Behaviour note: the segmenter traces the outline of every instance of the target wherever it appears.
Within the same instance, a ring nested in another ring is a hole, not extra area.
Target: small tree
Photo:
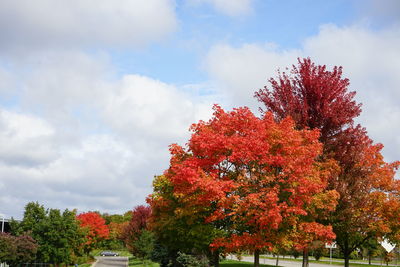
[[[17,249],[16,254],[16,258],[14,264],[23,263],[27,263],[31,262],[36,258],[36,254],[38,249],[38,245],[34,239],[30,236],[26,234],[23,235],[15,237],[15,242]]]
[[[86,237],[86,241],[83,247],[84,252],[87,254],[92,250],[100,245],[100,242],[108,238],[109,236],[109,229],[104,220],[98,213],[94,212],[89,212],[85,213],[81,213],[76,217],[79,222],[81,228],[85,233]]]
[[[131,253],[135,255],[137,254],[140,255],[143,253],[138,251],[142,249],[137,242],[142,235],[144,231],[149,231],[148,221],[151,215],[151,209],[149,206],[139,205],[134,208],[133,210],[131,219],[128,224],[124,229],[122,236],[126,246]],[[151,234],[146,232],[142,238],[149,238]]]
[[[28,263],[35,259],[36,253],[38,247],[35,240],[30,236],[25,234],[20,236],[13,236],[7,233],[0,233],[0,262],[5,262],[10,265],[15,265],[23,263]]]
[[[17,252],[17,247],[15,243],[15,238],[9,234],[1,232],[0,235],[0,262],[5,262],[9,263],[15,261]]]
[[[380,246],[377,239],[375,238],[370,238],[369,240],[362,245],[363,252],[364,253],[362,254],[367,256],[369,265],[371,265],[371,262],[372,258],[380,254],[379,252],[379,248]]]
[[[138,238],[134,242],[133,246],[135,247],[135,256],[139,257],[142,261],[143,263],[150,258],[154,248],[154,241],[155,241],[153,233],[147,230],[143,230]]]

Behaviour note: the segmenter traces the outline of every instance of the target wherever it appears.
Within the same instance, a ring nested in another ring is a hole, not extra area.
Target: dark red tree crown
[[[255,97],[265,105],[265,109],[260,110],[265,113],[269,111],[274,114],[275,119],[279,121],[288,116],[290,116],[296,121],[296,125],[300,128],[320,129],[322,142],[334,135],[345,127],[353,125],[353,119],[359,115],[361,111],[361,104],[357,104],[354,99],[355,91],[348,92],[349,80],[346,78],[342,78],[342,67],[334,67],[332,71],[327,70],[325,65],[321,66],[314,64],[310,58],[302,59],[298,58],[298,66],[293,65],[290,74],[283,72],[278,72],[278,77],[269,79],[270,87],[266,86],[255,93]]]

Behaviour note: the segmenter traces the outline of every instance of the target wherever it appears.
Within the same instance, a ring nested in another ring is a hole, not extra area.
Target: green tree
[[[163,175],[154,177],[153,185],[154,193],[147,199],[152,208],[152,215],[150,219],[150,228],[155,233],[156,241],[155,251],[153,256],[155,260],[161,263],[164,267],[171,262],[175,263],[179,252],[187,254],[201,254],[210,256],[211,252],[209,247],[214,238],[223,235],[223,226],[218,227],[212,223],[204,223],[206,218],[211,214],[212,208],[208,206],[189,207],[184,200],[173,193],[174,187],[170,180]]]
[[[17,248],[16,255],[16,259],[15,263],[27,263],[31,262],[35,259],[38,246],[36,242],[31,236],[25,234],[20,236],[15,237],[15,243]]]
[[[14,237],[7,233],[0,233],[0,262],[7,262],[7,263],[15,260],[16,258],[17,247],[14,241]]]
[[[379,248],[380,246],[377,239],[375,238],[370,238],[369,240],[362,245],[363,253],[363,254],[367,256],[369,264],[371,264],[371,261],[373,257],[379,255]]]
[[[154,248],[154,242],[155,240],[154,235],[155,234],[150,231],[146,230],[143,230],[137,240],[135,240],[134,245],[136,248],[135,252],[135,256],[139,257],[143,262],[143,263],[150,258],[151,255]]]
[[[22,263],[28,263],[34,261],[37,250],[37,245],[35,240],[30,236],[26,234],[19,236],[13,236],[7,233],[0,233],[0,262],[5,262],[11,266],[16,265]]]
[[[73,262],[76,256],[80,255],[81,253],[80,249],[85,241],[84,234],[80,228],[75,216],[75,212],[66,210],[62,213],[57,209],[46,210],[42,204],[31,202],[26,205],[23,219],[20,224],[14,224],[14,228],[13,231],[17,233],[25,232],[29,232],[39,245],[36,256],[38,261],[56,264],[65,263],[69,264]]]

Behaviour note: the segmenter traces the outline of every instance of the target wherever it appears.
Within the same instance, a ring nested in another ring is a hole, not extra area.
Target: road
[[[302,266],[302,262],[300,261],[286,261],[280,257],[278,265],[280,266],[287,267],[300,267]],[[322,263],[309,263],[309,266],[312,267],[327,267],[331,266],[333,267],[337,267],[337,265],[330,265],[329,262],[325,262],[325,264],[321,262]],[[276,259],[270,259],[260,258],[260,264],[276,265]],[[244,256],[243,258],[242,256],[242,261],[250,262],[254,262],[254,257]],[[227,258],[231,259],[235,259],[235,257],[234,256],[230,256]]]
[[[337,262],[340,260],[338,259],[334,259],[334,264],[330,264],[330,262],[326,260],[321,260],[319,263],[311,262],[309,264],[310,267],[337,267],[338,263],[342,263],[342,266],[344,266],[344,262]],[[280,257],[278,265],[284,267],[301,267],[303,262],[299,261],[289,261],[284,259]],[[261,258],[260,256],[260,264],[263,264],[276,265],[276,259],[269,259]],[[249,262],[254,262],[254,257],[252,256],[244,256],[243,258],[242,256],[242,261]],[[368,263],[365,262],[351,261],[351,263],[365,264],[366,267],[369,267]],[[392,267],[398,267],[397,263],[395,264],[390,264],[387,266]],[[230,259],[235,259],[237,260],[235,256],[231,255],[227,258]],[[376,262],[372,264],[378,265],[380,264]],[[382,265],[382,266],[386,267],[386,264]]]
[[[97,261],[96,262],[96,263],[91,266],[95,267],[108,267],[112,266],[121,267],[127,267],[128,265],[128,257],[115,257],[109,256],[111,257],[95,257]]]

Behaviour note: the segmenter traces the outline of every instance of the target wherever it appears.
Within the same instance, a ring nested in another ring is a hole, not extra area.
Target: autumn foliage
[[[335,160],[339,166],[337,174],[332,176],[328,180],[328,189],[336,191],[339,195],[338,204],[332,213],[326,218],[318,218],[325,224],[331,224],[336,235],[336,240],[344,255],[348,267],[349,254],[369,239],[386,236],[395,238],[398,234],[398,228],[400,202],[398,181],[393,178],[400,162],[389,163],[385,162],[381,153],[383,145],[374,143],[367,135],[366,130],[359,125],[355,125],[354,120],[361,112],[361,105],[354,101],[355,92],[348,92],[349,80],[342,77],[342,67],[334,67],[331,72],[324,66],[315,65],[310,59],[299,59],[298,65],[293,67],[290,73],[280,73],[276,79],[269,79],[270,85],[258,91],[255,96],[266,106],[261,111],[272,113],[278,122],[290,116],[294,121],[297,129],[317,129],[321,131],[320,141],[324,144],[322,159],[327,160]]]
[[[296,126],[300,128],[319,129],[321,134],[319,139],[324,143],[342,131],[344,127],[353,125],[353,119],[359,115],[361,111],[361,105],[356,103],[354,99],[356,92],[348,92],[349,80],[342,77],[342,67],[334,67],[332,71],[327,70],[326,65],[320,66],[316,65],[309,59],[299,59],[298,66],[293,65],[292,69],[290,73],[280,73],[276,79],[270,78],[270,87],[266,86],[255,94],[257,99],[266,106],[262,111],[271,112],[278,121],[290,116],[296,122]]]
[[[132,212],[132,216],[129,222],[124,228],[122,233],[122,237],[127,247],[131,252],[135,254],[136,248],[135,243],[141,235],[144,230],[148,230],[148,223],[151,213],[151,207],[143,205],[139,205],[134,208]]]
[[[255,251],[265,248],[272,249],[275,244],[289,240],[288,236],[294,236],[300,231],[306,231],[327,240],[335,238],[330,226],[325,226],[314,221],[304,220],[313,211],[309,207],[323,210],[335,207],[336,193],[325,191],[328,179],[335,166],[332,162],[318,162],[314,160],[322,153],[322,145],[318,142],[319,130],[296,130],[293,120],[285,119],[277,123],[270,113],[258,119],[248,108],[239,108],[227,113],[220,106],[214,106],[214,116],[207,122],[201,121],[191,126],[192,135],[186,148],[172,144],[170,167],[164,174],[165,183],[172,191],[174,201],[178,201],[180,205],[174,212],[178,215],[200,209],[203,222],[224,227],[224,234],[216,237],[211,244],[212,249],[220,248],[226,251],[247,250]],[[156,191],[148,200],[154,210],[171,209],[171,200]],[[323,196],[330,193],[330,197]]]
[[[80,226],[86,231],[86,237],[87,241],[85,245],[85,251],[87,252],[96,247],[99,242],[109,237],[109,229],[104,220],[98,213],[94,212],[88,212],[86,213],[82,213],[77,216],[77,220],[80,222]]]

